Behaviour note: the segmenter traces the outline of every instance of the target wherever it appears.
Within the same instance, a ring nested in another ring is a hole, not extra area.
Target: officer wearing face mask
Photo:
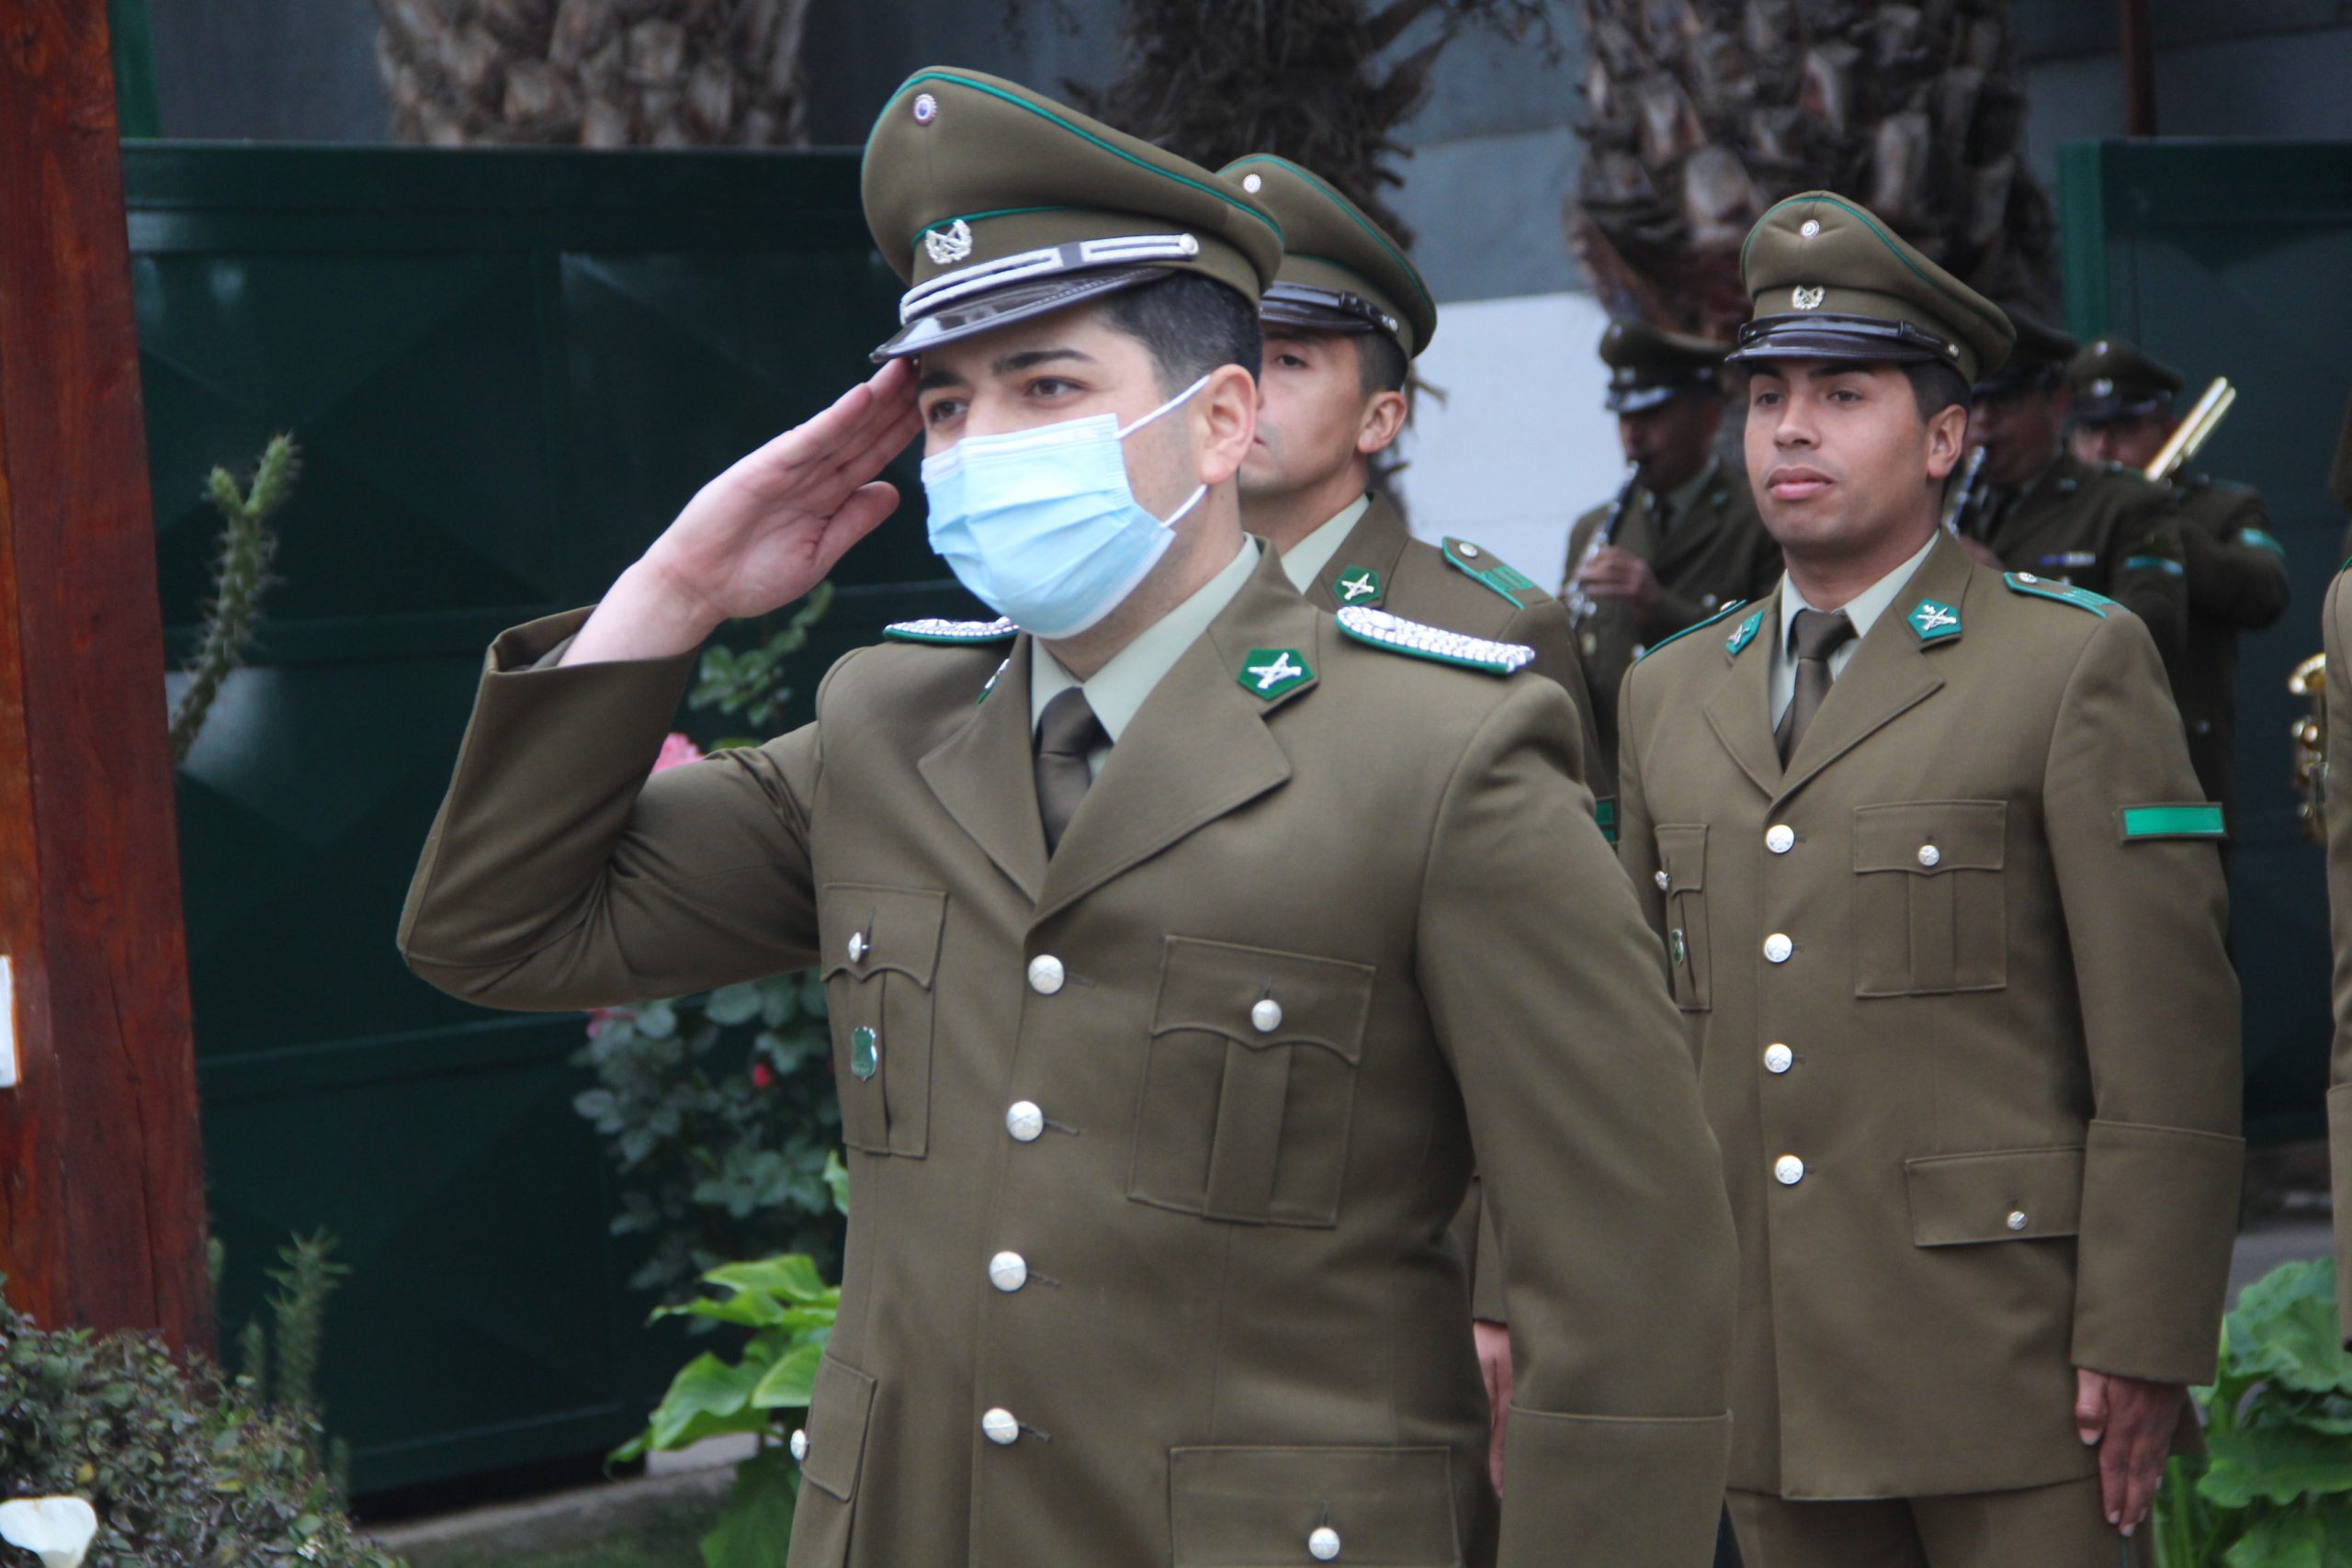
[[[866,149],[864,203],[876,245],[909,286],[878,375],[707,484],[595,607],[512,629],[494,643],[450,791],[415,877],[400,939],[413,969],[455,994],[502,1007],[562,1009],[683,992],[814,964],[825,978],[852,1190],[843,1296],[801,1433],[792,1567],[1334,1561],[1673,1565],[1704,1558],[1724,1477],[1732,1256],[1721,1170],[1639,913],[1575,779],[1577,722],[1557,684],[1520,675],[1527,649],[1306,601],[1241,525],[1235,480],[1254,430],[1259,296],[1282,251],[1265,209],[1204,170],[1001,79],[933,67],[890,96]],[[647,778],[701,643],[721,621],[788,604],[896,507],[883,466],[919,435],[933,544],[1000,620],[911,622],[833,666],[802,729]],[[1458,1254],[1445,1238],[1474,1165],[1487,1169],[1517,1359],[1507,1503],[1486,1484],[1487,1416]]]

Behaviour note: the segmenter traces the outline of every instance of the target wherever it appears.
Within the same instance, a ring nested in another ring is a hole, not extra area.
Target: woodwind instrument
[[[2236,390],[2226,378],[2215,378],[2144,470],[2145,477],[2156,482],[2169,482],[2210,438],[2236,400]]]
[[[1613,545],[1615,537],[1637,491],[1639,463],[1628,463],[1623,480],[1609,509],[1594,530],[1582,554],[1571,566],[1561,593],[1572,628],[1577,633],[1581,653],[1589,658],[1595,650],[1596,640],[1589,626],[1600,605],[1582,587],[1579,580],[1583,571],[1600,549]]]
[[[1987,447],[1979,446],[1970,452],[1958,479],[1951,487],[1941,520],[1942,528],[1956,536],[1976,536],[1979,513],[1988,492],[1982,479],[1988,455]]]

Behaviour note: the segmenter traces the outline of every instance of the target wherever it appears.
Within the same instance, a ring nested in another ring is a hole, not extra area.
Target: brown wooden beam
[[[42,1323],[160,1329],[179,1347],[209,1343],[201,1161],[162,675],[164,663],[105,0],[7,0],[0,6],[0,949],[13,963],[20,1084],[0,1091],[0,1263],[11,1298]]]
[[[2159,133],[2151,28],[2147,0],[2118,0],[2120,52],[2122,63],[2127,136],[2154,137]]]

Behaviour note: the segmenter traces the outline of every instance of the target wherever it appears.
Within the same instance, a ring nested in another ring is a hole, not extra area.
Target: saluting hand
[[[2098,1447],[2103,1508],[2109,1523],[2127,1535],[2147,1515],[2161,1479],[2187,1392],[2183,1385],[2077,1369],[2076,1427],[2083,1442]]]
[[[876,478],[920,431],[912,367],[895,360],[824,411],[744,457],[701,489],[640,559],[622,575],[565,654],[565,664],[668,657],[697,648],[724,620],[765,614],[800,598],[817,584],[847,549],[891,513],[899,499],[895,487]]]

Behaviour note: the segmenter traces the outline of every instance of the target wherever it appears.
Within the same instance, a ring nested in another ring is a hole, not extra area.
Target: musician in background
[[[2190,471],[2184,461],[2166,479],[2179,518],[2188,613],[2181,657],[2171,663],[2172,689],[2187,727],[2192,763],[2209,798],[2222,805],[2233,840],[2239,826],[2234,797],[2233,740],[2239,635],[2275,625],[2286,611],[2290,589],[2284,547],[2268,532],[2266,502],[2257,490]],[[2074,454],[2084,462],[2144,472],[2156,461],[2177,427],[2174,403],[2185,382],[2181,373],[2110,335],[2085,346],[2068,364],[2075,409]]]
[[[1758,597],[1774,584],[1781,570],[1781,552],[1760,523],[1744,471],[1723,466],[1713,450],[1724,410],[1720,375],[1725,345],[1657,330],[1638,321],[1618,320],[1606,329],[1598,351],[1611,373],[1604,406],[1617,414],[1621,445],[1630,467],[1619,496],[1580,515],[1570,533],[1562,595],[1577,631],[1608,777],[1614,777],[1619,683],[1642,649],[1739,600]]]

